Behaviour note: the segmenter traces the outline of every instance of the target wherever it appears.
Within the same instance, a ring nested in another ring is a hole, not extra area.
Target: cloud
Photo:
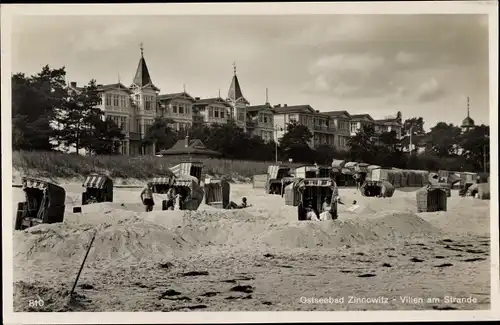
[[[444,90],[439,83],[435,78],[432,78],[422,83],[417,90],[416,95],[416,97],[417,101],[424,102],[432,101],[441,97],[445,92]]]
[[[322,54],[309,62],[309,78],[304,83],[303,92],[317,94],[332,98],[336,96],[353,100],[361,98],[380,98],[386,102],[411,101],[419,103],[434,101],[447,94],[441,84],[455,84],[459,71],[472,68],[478,73],[484,70],[488,63],[483,59],[488,56],[488,34],[484,16],[480,15],[368,15],[363,17],[348,16],[340,17],[333,23],[319,20],[307,30],[297,34],[287,41],[297,44],[314,45]]]
[[[398,52],[395,58],[395,62],[398,63],[405,65],[417,62],[418,58],[418,57],[416,54],[407,52],[405,51],[402,51]]]
[[[125,24],[111,24],[103,26],[89,24],[80,30],[75,30],[75,33],[70,37],[70,41],[75,51],[87,52],[94,51],[106,51],[119,48],[124,45],[125,42],[130,39],[130,35],[136,34],[140,26],[133,22]]]

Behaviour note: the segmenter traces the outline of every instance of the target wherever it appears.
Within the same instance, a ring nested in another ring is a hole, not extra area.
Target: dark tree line
[[[482,125],[464,133],[456,125],[439,122],[426,133],[423,118],[417,117],[405,120],[403,124],[403,134],[412,134],[415,143],[423,149],[418,152],[407,153],[403,149],[405,144],[400,141],[394,131],[376,134],[374,126],[366,125],[348,140],[349,151],[341,151],[330,145],[320,145],[312,149],[310,145],[313,135],[306,126],[295,123],[288,124],[283,137],[276,144],[273,140],[266,142],[258,136],[252,136],[232,122],[211,125],[195,124],[191,128],[177,131],[172,128],[173,121],[158,117],[147,130],[143,140],[143,145],[156,144],[157,150],[170,148],[179,140],[189,135],[191,139],[200,139],[207,148],[218,151],[226,158],[235,160],[288,161],[307,163],[330,164],[333,159],[343,159],[391,167],[415,169],[481,171],[489,168],[489,126]],[[125,137],[120,128],[112,121],[105,118],[104,114],[98,107],[101,101],[95,80],[91,80],[87,85],[77,91],[68,91],[65,79],[66,75],[65,68],[55,69],[45,66],[38,74],[31,76],[19,73],[12,76],[12,138],[14,150],[29,150],[46,151],[53,150],[66,151],[70,148],[84,149],[87,153],[101,155],[117,154],[119,141]]]
[[[65,151],[72,147],[77,150],[85,149],[87,153],[96,154],[117,154],[118,143],[124,136],[119,128],[113,121],[106,119],[103,112],[97,107],[101,101],[95,80],[91,81],[79,91],[68,91],[65,79],[66,75],[65,68],[55,69],[45,66],[40,73],[29,77],[22,73],[12,75],[12,138],[13,150],[38,150],[45,151],[58,150]]]

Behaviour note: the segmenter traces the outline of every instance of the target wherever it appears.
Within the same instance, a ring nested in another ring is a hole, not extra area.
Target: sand
[[[232,184],[231,199],[238,202],[244,195],[253,206],[244,210],[219,210],[203,205],[196,211],[161,211],[161,195],[156,195],[154,211],[146,214],[138,200],[140,189],[115,189],[114,202],[83,206],[82,213],[72,213],[73,206],[79,206],[81,199],[81,184],[63,184],[67,191],[66,212],[64,223],[38,226],[22,231],[14,231],[15,311],[179,311],[198,310],[221,311],[249,310],[378,310],[465,309],[489,309],[490,266],[489,251],[489,201],[461,198],[454,192],[448,201],[448,212],[416,214],[415,192],[397,190],[392,198],[377,198],[363,197],[352,189],[339,189],[344,205],[339,205],[339,220],[318,222],[298,222],[296,208],[284,205],[284,199],[279,196],[265,195],[263,189],[253,189],[247,184]],[[74,302],[67,305],[65,298],[75,278],[89,242],[95,233],[96,237],[82,273]],[[450,303],[444,300],[445,295],[459,297],[473,297],[477,301],[467,304]],[[342,303],[308,303],[301,297],[345,299]],[[403,296],[441,299],[415,304],[401,302]],[[350,296],[360,298],[385,297],[388,301],[349,303]],[[48,301],[43,307],[29,307],[27,302],[38,295]],[[14,204],[24,199],[22,190],[14,187]],[[355,212],[347,211],[355,199],[359,207]]]

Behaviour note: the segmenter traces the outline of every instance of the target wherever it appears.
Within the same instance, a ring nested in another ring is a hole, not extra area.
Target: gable
[[[197,149],[205,149],[205,147],[203,143],[198,139],[194,139],[194,141],[193,139],[189,145],[189,147]]]

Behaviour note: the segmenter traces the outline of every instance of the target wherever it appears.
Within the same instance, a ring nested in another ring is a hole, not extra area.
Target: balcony
[[[314,125],[313,128],[314,131],[325,132],[331,133],[335,132],[335,128],[334,126],[318,125]]]

